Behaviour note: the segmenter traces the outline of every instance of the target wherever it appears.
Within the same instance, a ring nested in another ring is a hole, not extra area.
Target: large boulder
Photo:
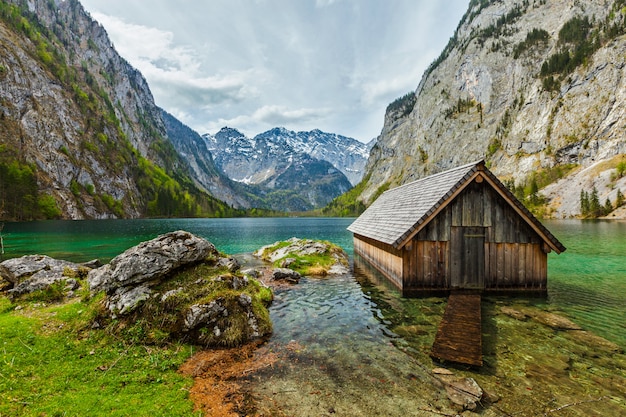
[[[92,292],[105,291],[104,308],[99,320],[107,321],[115,317],[123,327],[141,321],[141,325],[148,335],[168,334],[173,337],[208,346],[233,346],[265,336],[271,332],[271,324],[266,307],[272,300],[272,292],[247,276],[239,273],[240,265],[233,257],[222,257],[210,242],[184,231],[177,231],[162,235],[129,249],[116,257],[108,264],[89,273],[88,280]],[[152,332],[151,327],[159,330]]]
[[[220,255],[213,244],[186,231],[176,231],[161,235],[154,239],[142,243],[129,249],[112,259],[110,263],[89,272],[88,279],[91,292],[105,291],[110,294],[123,287],[130,287],[145,284],[149,287],[156,284],[163,278],[175,270],[184,266],[197,263],[211,257],[217,260]]]

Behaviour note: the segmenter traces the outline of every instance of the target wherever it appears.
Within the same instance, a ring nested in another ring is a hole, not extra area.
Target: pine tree
[[[581,215],[586,218],[589,214],[590,209],[589,204],[589,198],[588,194],[585,190],[581,190],[580,195],[580,203]]]
[[[602,213],[602,208],[600,204],[599,199],[598,192],[595,186],[594,186],[592,190],[592,192],[589,198],[589,210],[592,217],[599,217]]]

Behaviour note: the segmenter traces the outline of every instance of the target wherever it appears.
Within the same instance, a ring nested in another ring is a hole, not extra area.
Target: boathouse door
[[[451,227],[450,246],[451,250],[450,254],[451,272],[451,288],[456,289],[484,289],[485,252],[485,227]]]

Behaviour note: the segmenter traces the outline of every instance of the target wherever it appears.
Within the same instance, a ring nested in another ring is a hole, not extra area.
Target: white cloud
[[[249,80],[257,75],[255,70],[237,71],[226,74],[205,75],[201,69],[201,57],[192,47],[174,45],[174,33],[140,25],[128,23],[121,19],[96,12],[92,16],[105,26],[111,38],[124,40],[115,44],[117,51],[138,68],[148,81],[158,104],[166,103],[176,107],[197,106],[199,107],[227,102],[239,102],[253,95],[255,91],[250,85]]]
[[[277,126],[295,130],[321,129],[367,141],[379,134],[383,124],[385,107],[394,99],[416,88],[424,71],[445,45],[467,8],[468,0],[450,0],[443,2],[428,0],[396,0],[392,2],[376,0],[213,0],[209,2],[152,0],[80,0],[86,9],[105,27],[119,52],[146,77],[158,105],[176,116],[200,133],[215,132],[226,124],[252,136]]]
[[[257,121],[273,124],[300,123],[308,122],[317,120],[326,115],[332,110],[328,109],[324,109],[304,108],[292,110],[284,106],[272,105],[267,105],[255,111],[252,118]]]

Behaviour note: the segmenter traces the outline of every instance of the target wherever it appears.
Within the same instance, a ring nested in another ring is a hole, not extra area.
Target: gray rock
[[[165,234],[131,248],[114,258],[110,263],[91,271],[88,276],[88,281],[92,292],[103,291],[113,293],[117,288],[142,284],[150,285],[154,284],[175,270],[183,266],[196,263],[204,260],[211,255],[217,257],[218,253],[213,244],[204,239],[195,236],[188,232],[182,231],[178,231]]]
[[[123,315],[133,311],[145,301],[149,299],[152,294],[152,292],[147,286],[142,285],[135,287],[125,287],[117,288],[114,294],[107,298],[106,302],[106,306],[115,318],[116,315]]]
[[[188,310],[185,316],[184,323],[184,330],[189,331],[201,326],[206,327],[212,327],[212,324],[221,316],[228,317],[228,311],[224,305],[222,299],[219,298],[207,304],[200,304],[192,305]]]
[[[298,283],[301,277],[299,273],[293,270],[286,268],[277,268],[272,271],[271,279],[277,281],[286,281],[292,283]]]
[[[240,264],[235,258],[231,257],[221,257],[218,261],[217,266],[220,267],[225,267],[231,272],[235,272],[239,270],[241,266]]]
[[[161,302],[163,302],[167,301],[167,299],[183,291],[183,289],[184,288],[180,287],[179,288],[165,292],[161,297]]]
[[[459,406],[464,410],[475,410],[483,395],[483,389],[477,384],[475,380],[471,378],[458,377],[453,375],[440,374],[435,376],[443,384],[449,399],[455,404]]]
[[[220,275],[212,280],[220,282],[225,282],[229,287],[235,290],[241,289],[245,287],[249,284],[249,280],[246,276],[242,277],[237,276],[233,275]]]
[[[79,283],[73,278],[82,274],[82,270],[89,269],[87,265],[93,265],[94,261],[84,264],[79,264],[63,260],[59,260],[43,255],[27,255],[22,257],[10,259],[0,264],[0,277],[9,283],[14,288],[7,290],[11,296],[17,296],[45,289],[58,282],[66,282],[68,287],[67,291],[74,291],[79,288]]]
[[[241,272],[244,276],[248,276],[254,278],[258,278],[259,276],[259,271],[253,268],[248,268],[246,269],[241,271]]]
[[[252,299],[250,295],[244,293],[240,294],[240,295],[238,300],[240,305],[245,308],[247,308],[251,306],[252,304]]]
[[[29,277],[42,270],[57,271],[63,272],[64,268],[67,267],[77,270],[78,265],[69,261],[57,260],[45,255],[27,255],[19,258],[15,258],[4,261],[0,265],[0,276],[10,283],[17,284]]]
[[[74,290],[78,283],[73,279],[63,275],[62,271],[41,270],[33,275],[29,278],[16,285],[17,286],[7,291],[13,297],[31,293],[40,290],[44,290],[49,287],[58,282],[66,282],[68,286],[68,291]]]
[[[283,268],[289,268],[292,264],[296,262],[296,259],[294,258],[288,257],[290,258],[285,258],[282,262],[281,260],[280,267]]]

